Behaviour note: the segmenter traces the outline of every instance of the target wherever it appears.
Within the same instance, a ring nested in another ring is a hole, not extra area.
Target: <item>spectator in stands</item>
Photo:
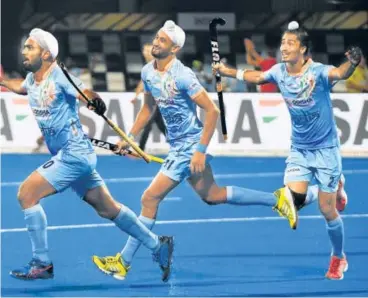
[[[208,68],[209,72],[205,70],[205,68],[204,63],[199,60],[193,60],[192,65],[192,69],[196,76],[199,81],[204,88],[208,91],[212,89],[212,85],[213,81],[212,70],[210,66],[209,70]]]
[[[254,44],[250,39],[246,38],[244,39],[244,43],[246,50],[246,57],[247,63],[256,67],[259,67],[263,72],[268,70],[277,63],[276,54],[269,46],[267,49],[267,56],[268,57],[264,58],[256,51]],[[265,83],[267,84],[260,85],[260,91],[263,92],[278,92],[278,89],[276,85],[271,83]]]
[[[151,107],[154,109],[151,114],[151,118],[147,124],[144,128],[142,134],[140,138],[139,147],[144,150],[150,133],[152,129],[152,126],[155,122],[162,134],[166,135],[166,131],[164,123],[161,115],[157,105],[155,107]],[[152,49],[152,44],[147,43],[143,45],[142,54],[144,58],[146,63],[148,63],[154,59],[151,53]],[[135,98],[130,102],[134,103],[137,99],[144,100],[143,91],[144,91],[142,79],[137,86],[135,90]]]
[[[368,70],[365,57],[363,55],[361,61],[361,62],[355,70],[353,74],[345,81],[346,85],[347,92],[354,93],[359,93],[368,92]]]

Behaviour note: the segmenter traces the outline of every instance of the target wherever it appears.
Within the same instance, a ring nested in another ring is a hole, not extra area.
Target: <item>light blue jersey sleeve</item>
[[[141,79],[143,83],[144,94],[145,93],[151,93],[151,91],[147,83],[147,78],[149,65],[145,65],[147,66],[144,66],[141,72]]]
[[[27,90],[28,90],[29,86],[29,82],[32,75],[32,73],[28,73],[26,76],[26,77],[23,82],[22,81],[21,87]]]
[[[75,87],[70,83],[64,74],[61,71],[57,73],[56,77],[56,81],[61,85],[65,92],[69,97],[77,98],[79,94]],[[72,80],[78,88],[82,91],[85,89],[86,89],[84,83],[78,78],[71,74],[69,74]]]
[[[177,87],[180,91],[185,93],[192,98],[195,95],[203,89],[203,87],[199,82],[196,76],[192,70],[187,67],[185,67],[184,72],[178,78],[177,83]]]
[[[273,66],[268,70],[264,72],[264,78],[267,83],[271,83],[278,84],[278,82],[281,77],[282,73],[281,68],[281,64],[277,64]]]
[[[328,75],[330,70],[335,67],[333,65],[329,65],[319,64],[315,69],[317,77],[319,78],[324,87],[330,89],[333,85],[333,84],[329,79]]]

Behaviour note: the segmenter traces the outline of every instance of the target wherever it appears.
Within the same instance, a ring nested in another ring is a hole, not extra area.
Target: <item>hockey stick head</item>
[[[212,27],[217,27],[215,26],[220,25],[222,26],[226,24],[226,22],[223,18],[219,17],[214,18],[210,23],[211,28]]]

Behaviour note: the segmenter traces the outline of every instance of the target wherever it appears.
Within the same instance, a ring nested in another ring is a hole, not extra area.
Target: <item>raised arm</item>
[[[15,93],[23,95],[27,95],[27,92],[23,85],[24,80],[22,79],[6,79],[2,77],[0,77],[0,85],[6,88]]]
[[[345,54],[348,59],[348,61],[335,68],[331,68],[328,74],[328,79],[329,77],[330,82],[340,80],[345,80],[349,78],[353,73],[355,69],[359,64],[362,57],[362,53],[360,48],[358,47],[351,47]]]
[[[238,70],[234,68],[225,65],[225,64],[221,63],[217,63],[212,65],[214,71],[218,71],[221,75],[229,77],[236,78],[239,80],[244,80],[251,83],[258,84],[262,84],[268,82],[266,79],[265,73],[261,71],[251,70],[242,70],[240,69]]]
[[[246,50],[246,60],[248,64],[255,66],[259,66],[263,59],[258,53],[255,49],[254,44],[250,39],[246,38],[244,39],[244,43]]]

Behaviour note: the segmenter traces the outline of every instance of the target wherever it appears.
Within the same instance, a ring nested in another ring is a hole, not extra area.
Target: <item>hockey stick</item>
[[[222,26],[226,24],[226,21],[223,19],[218,17],[213,19],[210,23],[209,27],[210,33],[210,39],[212,54],[212,62],[216,63],[220,62],[220,56],[218,44],[218,40],[217,25],[221,25]],[[221,125],[222,129],[222,133],[225,140],[227,140],[227,132],[225,112],[225,108],[223,100],[222,86],[221,81],[221,77],[219,73],[216,73],[215,77],[216,79],[216,89],[218,96],[220,112]]]
[[[112,121],[104,115],[100,115],[116,133],[123,139],[148,163],[150,162],[150,159],[148,155],[133,141]],[[68,80],[78,92],[87,102],[89,104],[93,106],[92,102],[91,101],[78,87],[73,81],[68,72],[64,64],[60,62],[60,67],[62,71]]]
[[[112,143],[105,141],[100,140],[93,138],[89,138],[93,146],[101,148],[115,152],[113,151],[116,149],[116,145]],[[116,154],[126,156],[124,155],[129,155],[137,158],[141,158],[141,156],[134,152],[129,149],[127,149],[125,150],[126,154],[120,154],[116,153]],[[164,159],[155,156],[149,155],[148,155],[151,161],[162,164],[164,161]]]

